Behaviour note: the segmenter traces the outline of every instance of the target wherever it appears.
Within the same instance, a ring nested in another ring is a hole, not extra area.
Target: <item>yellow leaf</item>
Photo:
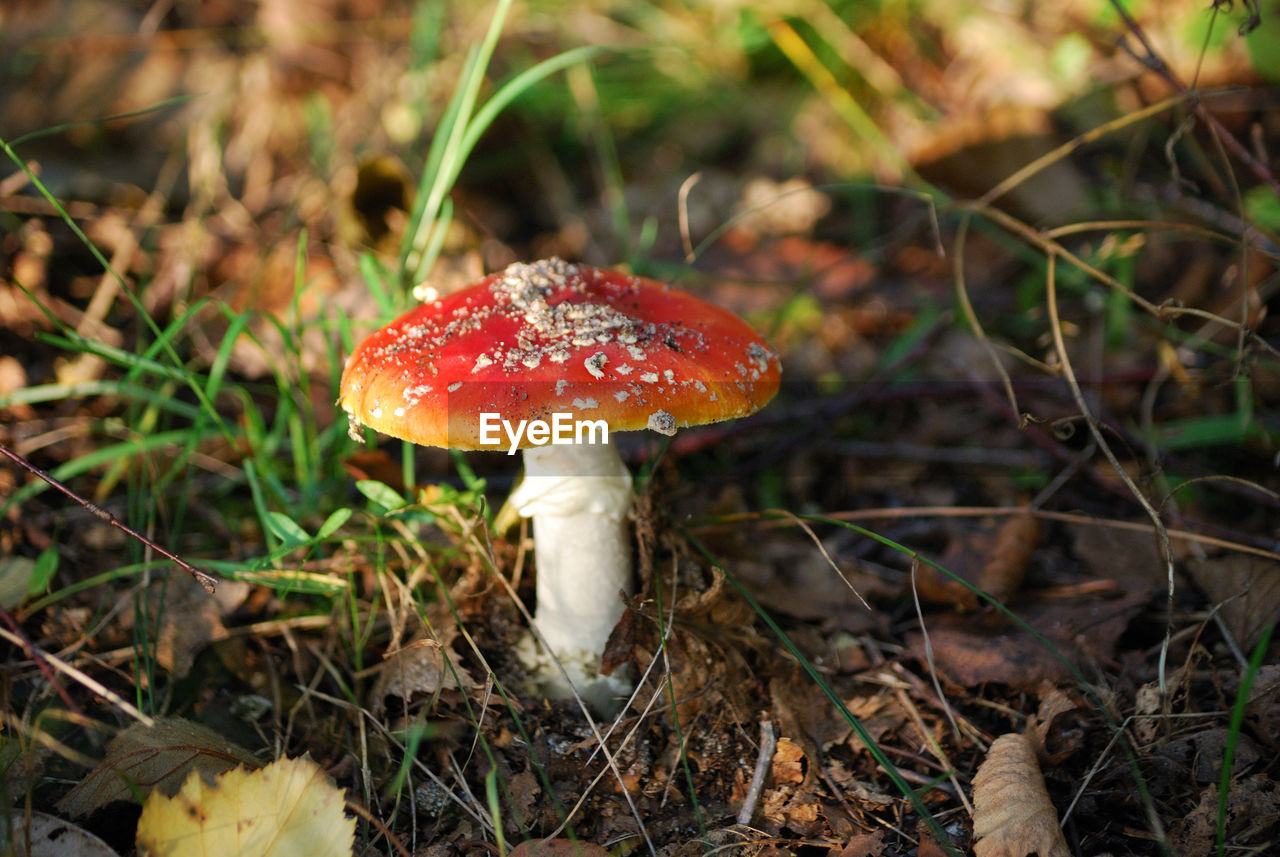
[[[322,770],[307,758],[280,760],[252,773],[239,768],[219,776],[212,786],[193,771],[174,798],[153,792],[144,806],[137,830],[138,851],[148,857],[186,857],[190,855],[221,855],[240,857],[351,857],[354,838],[355,820],[344,817],[344,794],[332,784]]]

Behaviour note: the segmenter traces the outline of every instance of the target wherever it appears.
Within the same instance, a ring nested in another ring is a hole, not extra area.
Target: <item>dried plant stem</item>
[[[116,518],[104,509],[82,497],[37,467],[22,456],[0,444],[0,453],[76,502],[100,520],[120,530],[175,563],[191,574],[207,593],[213,594],[216,587],[216,578],[207,572],[193,566],[147,537],[139,533]]]
[[[107,699],[131,717],[148,726],[154,725],[153,719],[98,681],[77,668],[6,629],[0,628],[0,638],[26,651],[35,661],[45,663],[74,680],[92,692]]]
[[[1019,419],[1020,411],[1011,378],[999,358],[995,346],[987,336],[969,297],[965,272],[965,251],[971,214],[966,211],[961,218],[955,236],[953,250],[953,267],[956,293],[961,310],[973,333],[990,357],[991,364],[1000,378],[1014,419]]]
[[[1057,307],[1056,276],[1056,255],[1050,253],[1046,260],[1046,300],[1053,343],[1061,364],[1063,376],[1094,440],[1117,474],[1152,521],[1166,568],[1167,582],[1167,623],[1159,657],[1158,676],[1159,686],[1162,697],[1167,698],[1169,694],[1166,675],[1174,604],[1175,582],[1172,545],[1169,533],[1158,512],[1128,474],[1106,441],[1084,397],[1067,352]],[[1148,821],[1158,841],[1163,845],[1166,839],[1163,823],[1148,802],[1143,802],[1148,811]]]
[[[1217,118],[1204,107],[1202,95],[1183,83],[1153,47],[1141,26],[1117,0],[1112,0],[1111,6],[1124,23],[1126,27],[1142,46],[1142,56],[1133,50],[1127,39],[1121,38],[1121,46],[1143,66],[1152,70],[1178,91],[1176,98],[1188,100],[1195,116],[1209,126],[1215,137],[1237,158],[1244,163],[1258,180],[1270,186],[1276,194],[1280,196],[1280,182],[1263,161],[1258,159],[1225,128]]]
[[[1191,98],[1187,93],[1179,93],[1148,106],[1105,123],[1087,131],[1028,163],[1007,177],[976,200],[975,207],[986,208],[993,202],[1044,169],[1072,154],[1076,150],[1109,134],[1168,109]]]

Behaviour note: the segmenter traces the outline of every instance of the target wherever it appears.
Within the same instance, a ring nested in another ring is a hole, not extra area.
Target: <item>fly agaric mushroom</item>
[[[779,388],[778,356],[740,319],[725,310],[651,280],[553,259],[528,264],[518,263],[465,289],[423,304],[368,337],[349,358],[341,381],[339,401],[352,423],[419,444],[464,449],[524,449],[525,479],[510,498],[516,511],[533,520],[537,580],[535,625],[579,694],[599,710],[631,689],[624,677],[599,675],[600,657],[631,588],[631,547],[625,520],[631,503],[631,477],[608,437],[609,432],[649,428],[671,436],[679,428],[750,415],[769,401]],[[561,698],[571,695],[558,670],[530,645],[526,658],[548,695]]]

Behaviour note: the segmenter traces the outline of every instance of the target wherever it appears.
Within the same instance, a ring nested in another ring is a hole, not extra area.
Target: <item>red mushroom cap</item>
[[[361,342],[348,361],[341,380],[339,403],[353,420],[386,434],[425,445],[470,449],[495,448],[480,442],[480,414],[493,413],[514,424],[522,420],[549,420],[554,413],[568,413],[581,420],[605,420],[612,432],[651,427],[669,434],[681,427],[710,423],[753,414],[776,394],[780,377],[779,357],[745,323],[730,312],[654,281],[553,258],[529,264],[518,263],[465,289],[417,307]]]

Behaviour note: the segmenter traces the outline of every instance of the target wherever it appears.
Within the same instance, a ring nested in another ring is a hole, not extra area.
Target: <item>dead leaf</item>
[[[543,840],[530,840],[517,844],[509,853],[509,857],[609,857],[609,852],[599,845],[564,838]]]
[[[675,613],[682,622],[702,626],[716,626],[740,629],[749,625],[754,616],[754,609],[727,586],[727,579],[722,569],[712,566],[710,584],[705,588],[682,596],[677,604]]]
[[[675,631],[666,645],[671,667],[670,676],[657,675],[652,679],[665,695],[668,681],[673,692],[681,722],[692,722],[701,712],[729,708],[739,710],[744,706],[743,689],[755,680],[743,652],[760,646],[763,640],[751,624],[755,613],[728,585],[723,571],[713,567],[709,584],[680,598],[675,605]],[[643,673],[652,654],[637,646],[634,651],[639,671]]]
[[[946,614],[927,617],[932,658],[927,657],[922,633],[907,634],[909,653],[956,685],[970,687],[995,681],[1018,689],[1034,690],[1043,682],[1059,683],[1071,679],[1065,664],[1034,637],[999,616],[983,614],[965,616]],[[1084,659],[1110,659],[1113,655],[1115,646],[1133,618],[1149,603],[1152,594],[1138,590],[1113,599],[1094,594],[1075,598],[1028,602],[1020,607],[1021,617],[1043,636],[1068,660],[1079,664]]]
[[[380,715],[385,709],[386,697],[394,697],[409,701],[417,695],[433,697],[442,690],[470,690],[481,686],[450,653],[450,663],[446,663],[443,645],[435,640],[424,638],[410,643],[396,651],[386,653],[370,696],[370,704],[374,713]]]
[[[543,790],[536,776],[530,771],[523,771],[510,777],[507,781],[507,789],[511,796],[512,811],[508,824],[514,831],[527,830],[531,827],[535,817],[535,806]]]
[[[1071,857],[1030,742],[1020,734],[1007,734],[995,739],[973,779],[973,814],[974,850],[976,857],[1027,857],[1034,854],[1040,857]]]
[[[838,857],[878,857],[884,852],[883,831],[876,830],[868,833],[859,833],[849,838],[839,853]]]
[[[385,449],[360,450],[346,457],[342,463],[345,470],[353,480],[371,480],[383,483],[402,497],[406,494],[401,465],[392,459]]]
[[[807,762],[803,749],[788,737],[779,738],[771,765],[773,781],[776,785],[793,784],[799,784],[804,781]]]
[[[914,570],[914,582],[919,595],[925,602],[950,605],[963,610],[975,610],[984,605],[977,595],[959,580],[968,581],[1001,602],[1008,600],[1019,588],[1040,537],[1040,521],[1028,511],[1007,518],[997,529],[989,527],[973,532],[967,532],[950,540],[940,564],[949,571],[949,575],[928,564],[920,564]]]
[[[1245,711],[1247,720],[1255,726],[1254,733],[1269,744],[1272,749],[1280,749],[1280,665],[1268,664],[1262,666],[1254,678],[1250,694]]]
[[[916,828],[917,839],[919,843],[916,853],[916,857],[948,857],[947,852],[938,842],[933,832],[921,818],[917,823]]]
[[[1256,644],[1263,628],[1280,621],[1280,565],[1270,560],[1239,555],[1221,557],[1188,562],[1188,570],[1196,583],[1215,604],[1221,604],[1221,612],[1227,626],[1242,648],[1249,650]]]
[[[1256,774],[1249,777],[1232,781],[1227,802],[1226,835],[1227,851],[1269,852],[1280,827],[1280,790],[1275,782],[1264,774]],[[1219,787],[1216,782],[1201,789],[1199,803],[1183,818],[1177,819],[1170,829],[1169,839],[1173,854],[1213,854],[1218,817]]]
[[[1113,579],[1125,590],[1140,590],[1167,585],[1167,571],[1156,540],[1152,533],[1117,529],[1099,525],[1073,528],[1073,553],[1079,558],[1082,568],[1094,579]]]
[[[1039,519],[1028,510],[1008,518],[995,533],[983,567],[978,577],[978,586],[997,600],[1003,602],[1018,591],[1030,561],[1039,542],[1041,529]]]
[[[10,818],[14,823],[12,830],[7,823],[0,824],[0,852],[11,857],[118,857],[117,853],[96,835],[65,820],[43,812],[32,812],[28,825],[21,814],[15,812]]]
[[[146,594],[152,605],[149,612],[158,617],[158,627],[149,631],[154,634],[156,661],[175,677],[184,677],[189,673],[196,655],[208,645],[226,638],[227,632],[221,617],[244,601],[252,587],[244,581],[221,580],[214,595],[210,596],[196,581],[187,575],[173,574],[152,583]],[[136,620],[131,608],[127,608],[122,617],[126,627]]]
[[[351,857],[356,821],[344,815],[344,796],[314,762],[305,758],[279,760],[259,770],[247,771],[241,768],[222,774],[210,785],[193,769],[178,794],[171,798],[153,792],[144,806],[137,830],[138,850],[147,857],[175,857],[188,854],[233,855],[240,857]]]
[[[1033,734],[1038,745],[1038,755],[1053,764],[1059,764],[1084,746],[1084,730],[1080,722],[1080,700],[1066,691],[1056,687],[1049,687],[1042,697],[1035,715],[1029,720],[1028,731]]]
[[[862,601],[897,596],[897,590],[881,578],[845,560],[837,560],[839,572],[818,552],[814,544],[808,541],[779,541],[750,547],[755,552],[734,564],[734,575],[769,612],[821,623],[822,629],[858,633],[883,627],[885,623],[883,614],[868,609]]]
[[[928,563],[916,563],[913,569],[912,581],[917,595],[924,603],[946,605],[965,611],[976,611],[981,604],[977,595],[960,581]],[[954,541],[948,545],[948,550],[942,561],[943,567],[958,577],[964,577],[962,555],[967,556],[976,536],[971,535],[963,544],[962,548],[957,549],[958,541]]]
[[[948,681],[963,687],[971,687],[994,682],[1016,688],[1037,687],[1042,681],[1059,682],[1070,679],[1069,671],[1032,637],[1016,629],[1005,627],[1000,620],[946,615],[929,618],[929,640],[932,651],[931,660],[924,648],[924,635],[916,632],[908,635],[908,651]]]
[[[152,726],[137,724],[116,735],[107,745],[105,759],[57,803],[58,810],[77,818],[86,816],[113,802],[141,800],[154,790],[170,796],[176,792],[188,774],[195,770],[209,778],[241,765],[256,767],[259,763],[250,753],[200,724],[182,719],[158,718]]]
[[[18,606],[27,594],[28,585],[36,566],[35,561],[27,557],[13,556],[0,557],[0,607],[10,610]]]
[[[796,669],[771,677],[768,686],[768,692],[779,727],[779,734],[788,735],[811,756],[848,736],[849,724],[827,700],[820,687],[805,673]]]

